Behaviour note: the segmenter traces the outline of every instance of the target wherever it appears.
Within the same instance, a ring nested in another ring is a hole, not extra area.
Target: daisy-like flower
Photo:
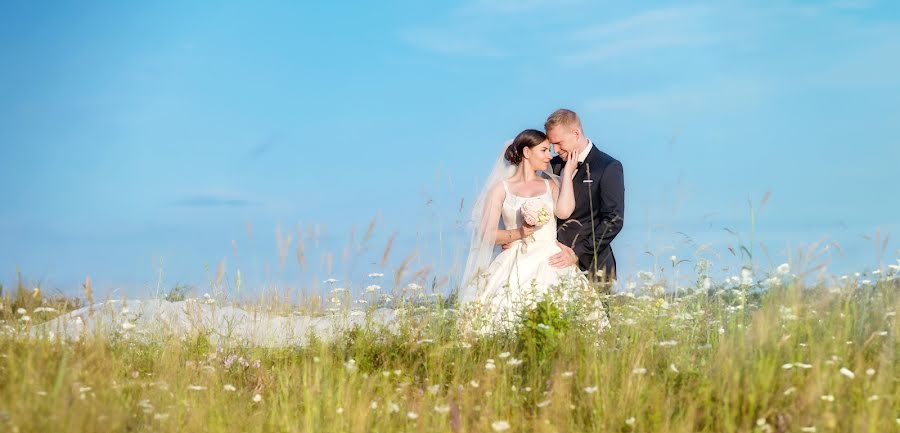
[[[510,352],[503,352],[498,355],[498,356],[500,359],[504,359],[509,357],[510,356]]]
[[[598,390],[598,386],[593,386],[591,387],[587,387],[583,388],[584,392],[588,394],[593,394],[597,392]]]
[[[418,419],[419,415],[416,412],[410,411],[408,412],[407,413],[407,418],[411,420],[415,420]]]
[[[520,359],[514,358],[510,358],[508,362],[507,360],[507,365],[513,366],[517,366],[523,363],[524,362]]]
[[[876,371],[875,369],[871,368],[870,368],[866,370],[866,374],[867,376],[871,376],[875,375]]]
[[[850,379],[854,379],[855,378],[855,374],[850,370],[846,368],[841,368],[839,373]]]
[[[629,418],[625,420],[625,424],[632,428],[635,426],[636,422],[636,418],[632,416],[632,417]]]
[[[509,423],[505,420],[498,420],[493,422],[492,422],[491,426],[493,430],[493,431],[498,432],[504,431],[509,429],[511,427]]]
[[[234,385],[230,384],[225,384],[223,387],[224,390],[228,392],[232,392],[236,391],[236,387]]]
[[[475,380],[471,380],[469,383],[470,386],[474,388],[478,388],[480,384],[479,383],[479,382]]]
[[[23,308],[19,308],[15,311],[21,316],[24,316],[27,312],[27,310]]]
[[[252,397],[252,401],[255,403],[258,403],[262,401],[263,397],[262,398],[261,394],[256,394]]]
[[[493,370],[497,367],[496,366],[493,361],[489,359],[487,363],[486,361],[485,368],[487,370]]]

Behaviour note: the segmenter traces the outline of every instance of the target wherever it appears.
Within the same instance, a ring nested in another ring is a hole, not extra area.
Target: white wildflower
[[[340,415],[343,414],[344,410],[342,407],[337,407],[335,411],[336,413],[336,414]]]
[[[744,267],[741,271],[741,278],[740,280],[742,285],[749,285],[753,284],[753,272],[748,268]]]
[[[570,378],[574,376],[574,372],[570,371],[566,371],[561,374],[561,376],[564,378]]]
[[[816,433],[817,431],[816,427],[814,426],[809,426],[807,427],[802,427],[800,430],[801,432],[806,433]]]
[[[26,314],[27,312],[27,310],[21,307],[16,310],[19,315],[21,316]]]
[[[877,395],[873,395],[869,397],[868,397],[867,401],[870,402],[874,402],[879,400],[881,398]]]
[[[252,400],[254,403],[258,403],[262,401],[263,397],[259,394],[255,394],[252,398]]]
[[[584,392],[585,392],[588,394],[593,394],[597,392],[598,390],[598,386],[594,386],[590,387],[587,387],[583,388]]]
[[[507,430],[511,427],[509,423],[507,421],[503,420],[500,420],[492,422],[491,426],[494,431],[498,432]]]
[[[659,346],[664,347],[671,347],[677,345],[677,341],[673,340],[667,340],[659,343]]]
[[[439,393],[442,387],[438,384],[436,384],[428,387],[428,393],[432,395]]]
[[[825,395],[823,395],[819,398],[824,401],[833,402],[835,401],[835,397],[833,395],[829,394]]]
[[[503,352],[498,355],[498,356],[500,359],[504,359],[510,356],[510,352]]]
[[[797,389],[794,387],[790,387],[784,391],[783,394],[784,396],[788,396],[796,392]]]
[[[646,373],[647,371],[647,369],[646,368],[638,367],[639,368],[634,368],[632,372],[633,375],[642,375]]]
[[[225,384],[223,387],[224,390],[228,392],[232,392],[236,391],[236,387],[234,385],[230,384]]]
[[[407,413],[407,418],[411,420],[415,420],[418,419],[419,415],[416,412],[410,411],[408,412]]]
[[[474,388],[478,388],[480,384],[479,383],[479,382],[475,380],[471,380],[469,383],[470,386]]]
[[[866,371],[866,375],[868,376],[872,376],[876,374],[876,370],[872,368],[868,368]]]
[[[376,410],[378,407],[378,402],[373,400],[372,399],[369,406],[370,410]]]
[[[356,361],[352,358],[350,359],[344,363],[345,370],[348,372],[352,373],[356,371],[358,369],[356,365]]]
[[[632,416],[625,420],[625,424],[633,428],[636,424],[636,418]]]
[[[513,366],[517,366],[523,363],[524,362],[520,359],[514,358],[514,357],[507,361],[507,363],[508,365]]]
[[[189,385],[188,388],[188,390],[195,391],[200,391],[205,390],[208,388],[206,386],[198,385]]]
[[[434,411],[441,414],[445,414],[449,412],[451,410],[450,409],[449,405],[437,405],[435,406],[434,407]]]
[[[389,402],[388,404],[388,408],[390,413],[396,413],[400,412],[400,408],[399,405],[393,402]]]
[[[850,370],[846,368],[841,368],[840,371],[841,374],[850,379],[854,379],[855,378],[855,374]]]
[[[381,286],[377,285],[370,285],[365,288],[366,293],[367,292],[374,292],[381,289]]]
[[[680,372],[674,363],[671,363],[669,367],[670,371],[671,371],[676,374],[677,374]]]
[[[497,367],[496,366],[493,361],[489,359],[487,363],[486,361],[485,368],[487,370],[493,370]]]
[[[813,366],[810,364],[800,363],[798,362],[793,364],[798,368],[807,369],[811,369]]]
[[[330,278],[323,281],[323,284],[333,284],[339,281],[339,280],[332,278]]]
[[[168,413],[158,413],[156,414],[155,414],[153,419],[157,421],[164,421],[164,420],[168,419],[169,415]]]
[[[776,272],[781,275],[785,275],[789,273],[790,271],[790,265],[787,263],[783,263],[777,267]]]
[[[539,402],[535,405],[539,408],[543,408],[547,406],[551,403],[551,400],[546,400]]]

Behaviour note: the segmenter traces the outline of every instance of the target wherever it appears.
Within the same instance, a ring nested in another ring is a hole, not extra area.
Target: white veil
[[[496,234],[500,224],[499,218],[495,221],[489,221],[492,207],[497,204],[492,202],[490,193],[495,185],[513,175],[517,167],[508,162],[505,158],[505,153],[512,140],[508,140],[504,144],[472,206],[471,214],[468,224],[470,235],[469,249],[464,272],[460,282],[458,299],[460,304],[472,301],[477,293],[479,287],[479,283],[484,281],[480,277],[490,264],[498,247],[495,242]]]

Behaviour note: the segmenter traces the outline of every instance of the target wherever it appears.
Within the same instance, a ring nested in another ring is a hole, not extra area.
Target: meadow
[[[483,338],[462,333],[456,325],[456,301],[417,285],[385,289],[402,313],[394,331],[365,326],[354,328],[329,341],[315,340],[301,347],[267,348],[214,344],[201,329],[187,338],[132,339],[128,330],[67,341],[31,336],[34,327],[83,304],[83,300],[49,297],[24,282],[0,295],[0,432],[66,432],[126,431],[137,432],[502,432],[887,432],[900,430],[900,372],[897,311],[900,306],[900,261],[872,274],[815,278],[794,274],[787,264],[764,273],[740,275],[712,285],[698,266],[694,286],[666,291],[667,282],[646,271],[627,290],[605,297],[612,326],[599,332],[568,306],[545,302],[527,312],[520,328]],[[309,300],[277,306],[287,312],[314,304]],[[244,308],[272,308],[270,298]]]

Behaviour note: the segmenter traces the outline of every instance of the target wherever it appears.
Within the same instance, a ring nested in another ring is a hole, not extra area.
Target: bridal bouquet
[[[521,206],[520,211],[526,224],[536,227],[540,227],[549,221],[551,217],[550,211],[542,200],[538,199],[529,199]],[[524,238],[523,241],[524,246],[527,246],[528,238]],[[533,235],[528,237],[533,241],[534,239]]]

